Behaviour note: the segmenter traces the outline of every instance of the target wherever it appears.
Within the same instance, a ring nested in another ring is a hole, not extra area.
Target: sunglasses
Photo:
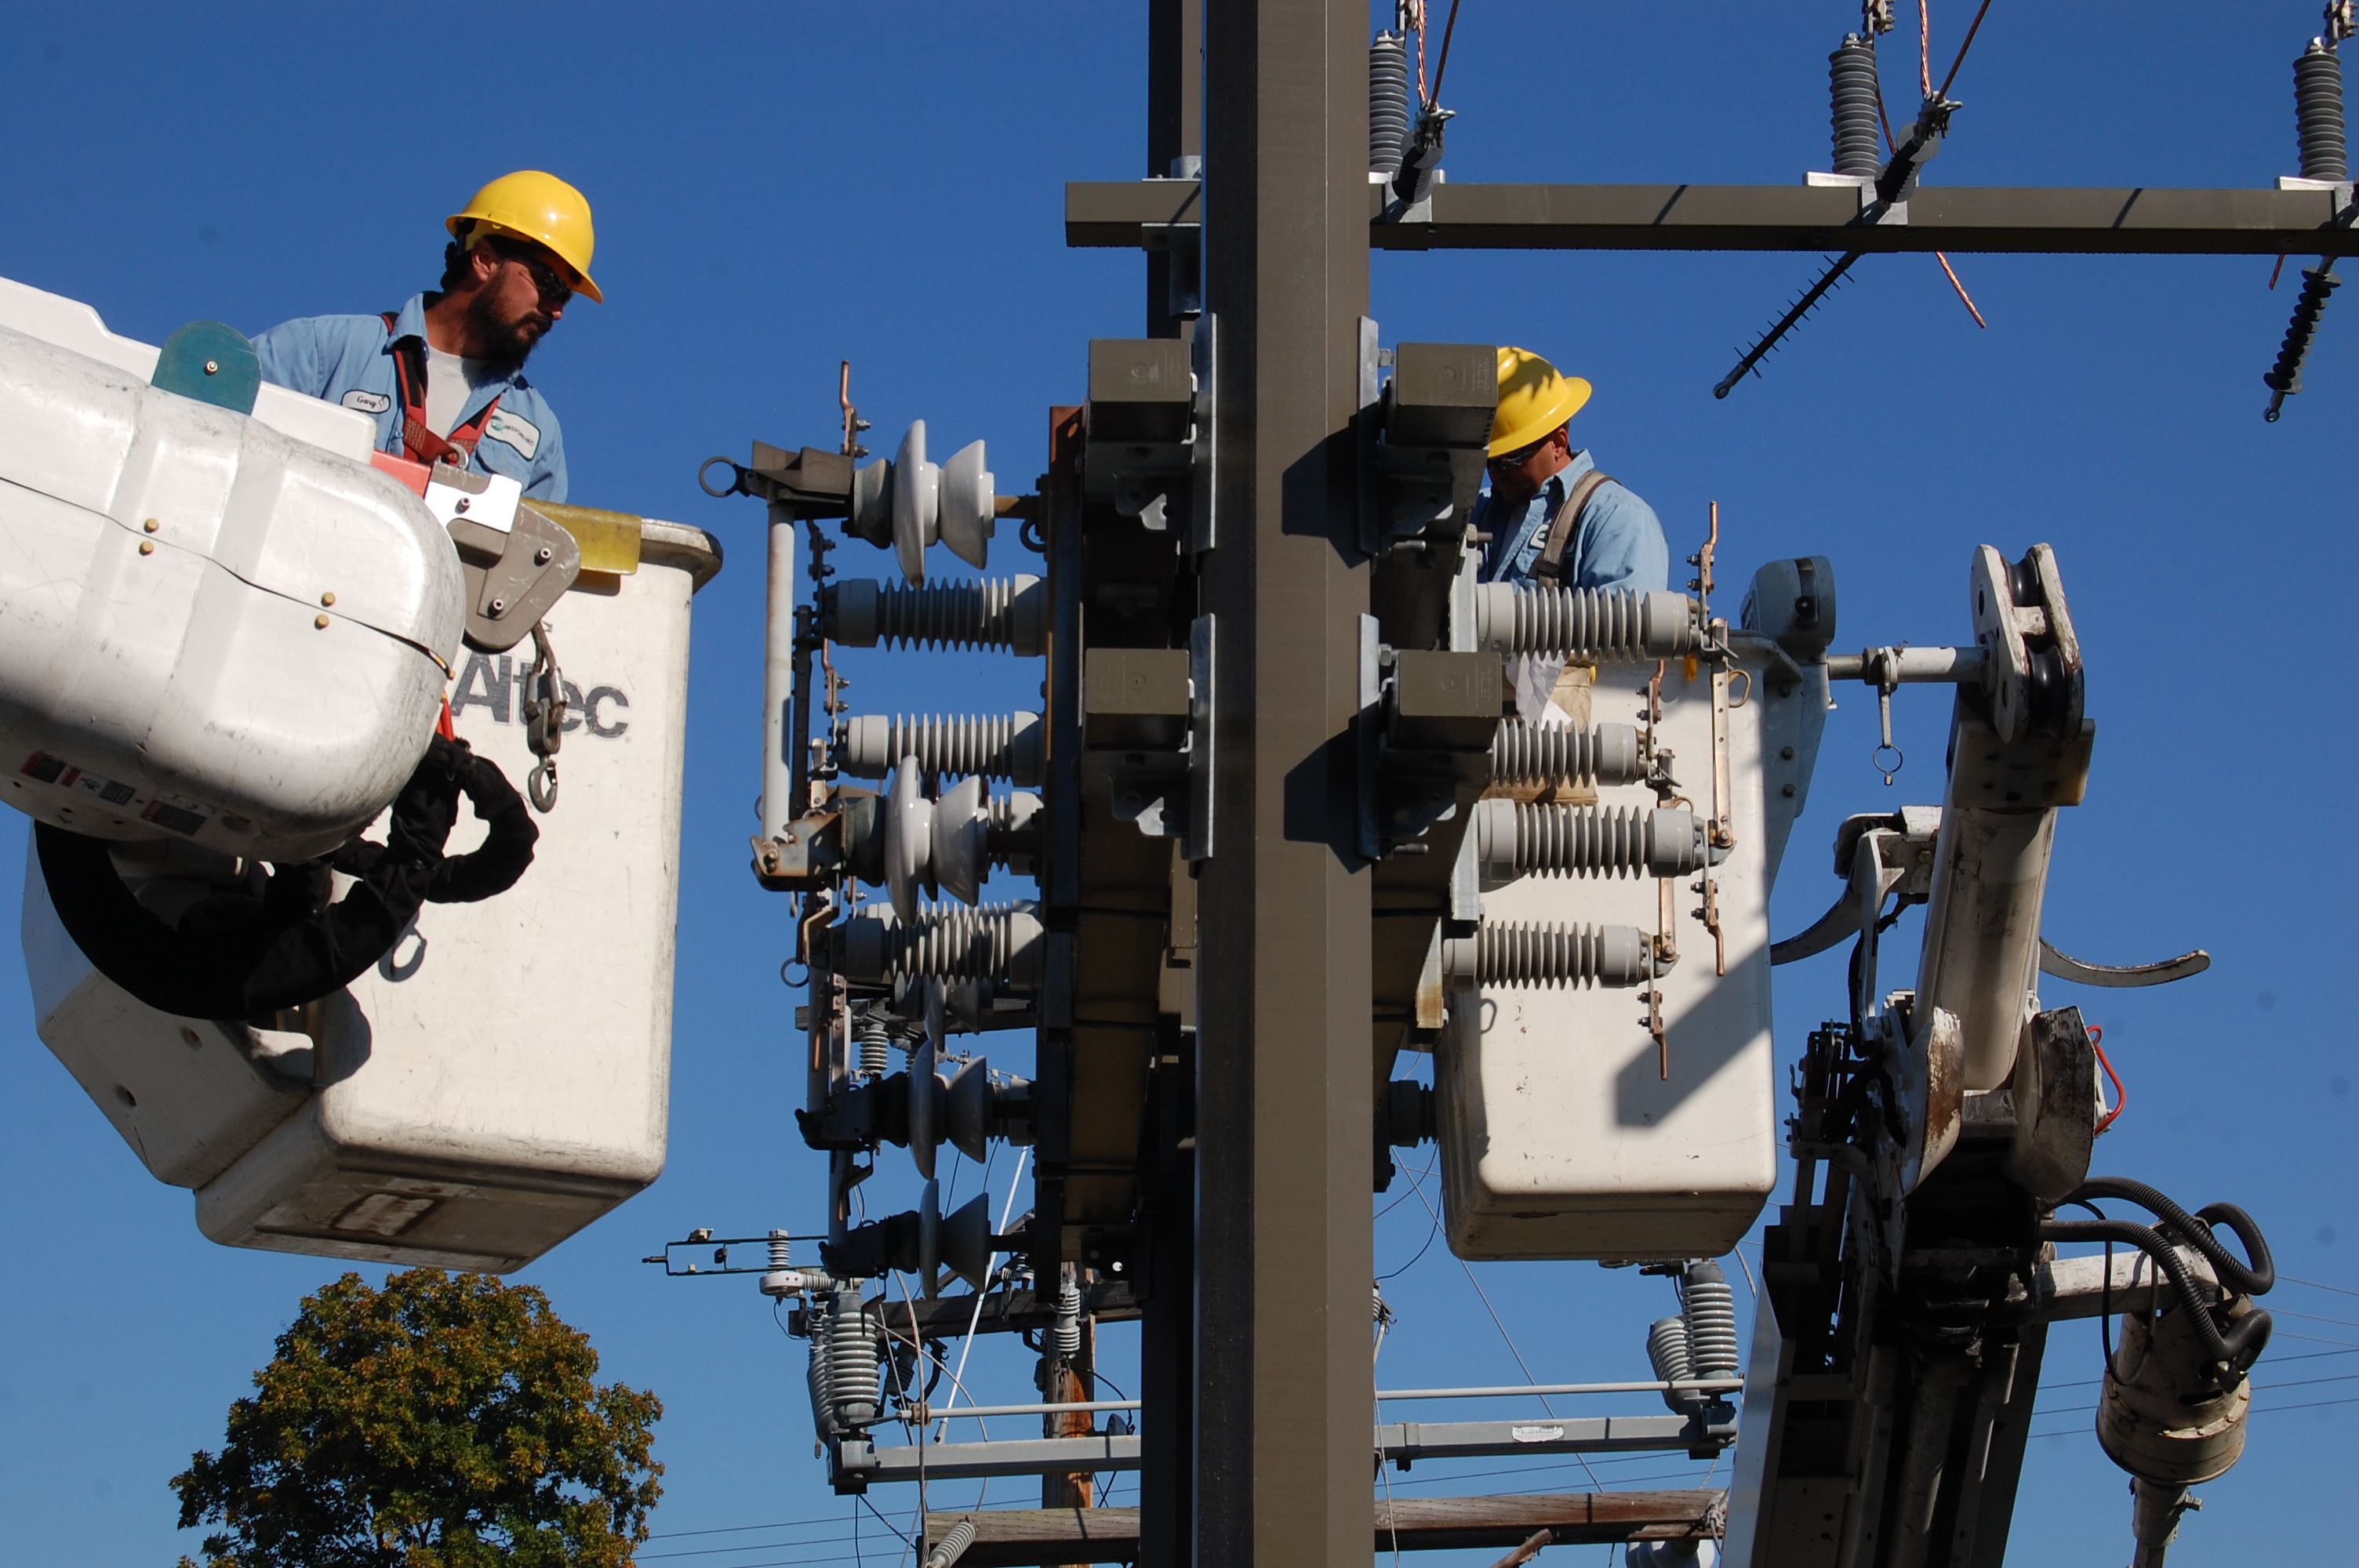
[[[573,297],[575,290],[556,270],[527,251],[504,245],[493,241],[491,246],[496,254],[523,266],[534,282],[542,303],[552,308],[562,308]]]
[[[1548,441],[1544,439],[1520,449],[1489,458],[1488,464],[1494,467],[1521,467],[1547,445]]]

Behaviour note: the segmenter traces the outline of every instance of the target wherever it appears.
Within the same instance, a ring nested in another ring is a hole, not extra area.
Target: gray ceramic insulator
[[[1040,714],[1029,712],[993,716],[854,716],[838,719],[835,736],[836,762],[843,772],[856,777],[882,778],[906,757],[915,757],[921,772],[955,775],[978,775],[1037,788],[1042,782],[1045,732]]]

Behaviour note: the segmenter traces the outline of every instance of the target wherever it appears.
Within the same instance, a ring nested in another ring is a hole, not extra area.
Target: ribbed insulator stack
[[[1586,729],[1571,726],[1541,726],[1513,720],[1499,725],[1492,748],[1492,776],[1495,783],[1522,783],[1571,779],[1604,784],[1625,784],[1637,782],[1643,774],[1637,735],[1632,725],[1610,724]]]
[[[1520,805],[1500,798],[1479,802],[1476,819],[1477,850],[1485,878],[1495,882],[1527,874],[1613,878],[1629,876],[1676,877],[1692,873],[1709,863],[1702,822],[1686,807],[1600,808],[1544,804]]]
[[[864,1012],[856,1027],[855,1038],[858,1047],[859,1072],[865,1076],[880,1077],[887,1074],[891,1067],[891,1038],[889,1030],[884,1021],[874,1014]]]
[[[1474,642],[1478,647],[1511,654],[1539,654],[1601,662],[1650,660],[1688,654],[1701,646],[1694,600],[1671,592],[1570,589],[1489,582],[1476,587],[1474,598]]]
[[[773,1228],[768,1235],[768,1250],[769,1267],[773,1270],[786,1270],[790,1268],[790,1244],[788,1231]]]
[[[832,640],[853,647],[897,646],[943,649],[999,648],[1024,657],[1044,653],[1048,607],[1044,585],[1037,576],[1022,575],[1012,578],[892,586],[871,579],[846,579],[825,587],[821,598],[821,629]]]
[[[823,1441],[837,1435],[838,1430],[831,1395],[830,1356],[832,1342],[830,1328],[832,1321],[823,1304],[827,1298],[821,1296],[810,1308],[810,1353],[807,1372],[807,1381],[816,1435]]]
[[[1653,976],[1651,939],[1636,926],[1616,925],[1485,924],[1472,937],[1453,939],[1445,945],[1445,963],[1452,979],[1462,984],[1505,987],[1554,988],[1559,986],[1623,988],[1638,985]]]
[[[953,1568],[978,1536],[977,1527],[972,1519],[961,1519],[951,1526],[928,1553],[922,1568]]]
[[[1650,1325],[1647,1337],[1647,1354],[1656,1379],[1666,1382],[1684,1381],[1693,1378],[1689,1358],[1687,1321],[1680,1315],[1658,1320]],[[1666,1405],[1674,1411],[1684,1411],[1694,1402],[1691,1392],[1666,1389],[1662,1393]]]
[[[857,1291],[836,1292],[825,1331],[828,1337],[825,1375],[829,1407],[835,1426],[841,1432],[857,1433],[877,1420],[879,1358],[876,1340]]]
[[[1044,941],[1043,928],[1028,905],[997,904],[974,908],[934,907],[923,908],[916,921],[904,925],[888,913],[860,914],[835,928],[839,972],[856,981],[877,984],[890,976],[922,976],[948,979],[1005,980],[1024,987],[1038,981]]]
[[[2276,362],[2264,377],[2265,384],[2281,396],[2301,392],[2300,372],[2329,297],[2342,280],[2325,266],[2302,270],[2303,286],[2295,306]],[[2277,417],[2275,402],[2267,416],[2273,422]]]
[[[2299,171],[2303,178],[2341,182],[2349,179],[2343,76],[2338,53],[2326,48],[2322,39],[2313,39],[2294,66]]]
[[[975,775],[1034,786],[1041,784],[1044,731],[1039,713],[1017,713],[995,716],[855,716],[838,720],[834,744],[838,766],[854,777],[881,778],[908,757],[915,757],[922,773]]]
[[[1734,1378],[1741,1361],[1734,1292],[1718,1264],[1701,1260],[1689,1264],[1682,1279],[1681,1292],[1690,1377],[1701,1379]]]
[[[1060,1283],[1052,1337],[1053,1349],[1059,1358],[1070,1362],[1078,1356],[1081,1344],[1080,1314],[1082,1301],[1079,1283],[1069,1275]]]
[[[1369,169],[1391,177],[1399,172],[1408,143],[1410,123],[1408,103],[1408,56],[1404,35],[1390,31],[1379,33],[1369,48]]]
[[[1875,49],[1872,42],[1854,33],[1830,57],[1832,116],[1833,171],[1841,174],[1874,176],[1880,171],[1883,160],[1880,135],[1880,87]]]

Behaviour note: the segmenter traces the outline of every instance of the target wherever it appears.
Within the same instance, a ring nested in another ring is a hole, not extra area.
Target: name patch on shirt
[[[485,427],[484,435],[509,445],[528,460],[536,456],[540,436],[538,426],[503,408],[495,411]]]
[[[392,399],[386,395],[356,388],[344,394],[340,401],[343,407],[374,416],[386,412],[392,407]]]

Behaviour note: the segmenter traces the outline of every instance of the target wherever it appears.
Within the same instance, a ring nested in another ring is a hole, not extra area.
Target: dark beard
[[[484,359],[495,373],[507,373],[522,367],[528,359],[540,333],[525,331],[527,325],[536,325],[543,333],[550,323],[535,312],[513,321],[503,321],[495,312],[495,303],[488,290],[469,303],[468,318],[484,349]]]

